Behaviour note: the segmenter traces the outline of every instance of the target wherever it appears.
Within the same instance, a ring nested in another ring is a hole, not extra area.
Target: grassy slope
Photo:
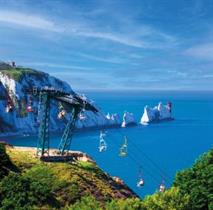
[[[47,74],[40,71],[35,70],[30,68],[18,67],[14,68],[10,67],[4,69],[0,69],[0,73],[1,72],[6,75],[15,80],[15,81],[19,81],[26,75],[31,76],[35,76],[41,78],[43,78],[46,74],[47,76]]]
[[[93,163],[85,162],[65,163],[45,163],[34,157],[32,153],[28,152],[19,151],[12,148],[8,146],[7,153],[13,163],[21,172],[25,177],[30,177],[36,180],[40,180],[45,183],[43,184],[50,183],[47,185],[51,185],[51,189],[53,193],[54,199],[56,199],[58,206],[66,206],[76,202],[77,200],[86,195],[91,195],[95,197],[98,201],[104,202],[108,200],[122,198],[133,197],[137,197],[127,186],[120,184],[116,182]]]
[[[0,209],[1,207],[1,200],[3,198],[2,205],[7,207],[2,209],[55,209],[78,210],[100,210],[102,209],[109,210],[176,210],[213,209],[212,197],[213,193],[212,183],[213,179],[212,166],[213,149],[205,154],[189,169],[185,170],[178,174],[175,180],[175,186],[167,190],[163,193],[156,193],[146,197],[143,201],[137,198],[125,185],[117,183],[94,164],[86,162],[64,163],[45,163],[34,157],[32,152],[26,152],[20,151],[11,147],[7,147],[7,154],[0,146],[0,171],[6,168],[3,174],[4,177],[0,183]],[[8,175],[9,171],[13,172]]]

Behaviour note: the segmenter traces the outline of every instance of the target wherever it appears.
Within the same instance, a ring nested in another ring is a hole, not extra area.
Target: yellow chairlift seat
[[[123,157],[127,156],[128,152],[127,151],[127,146],[128,146],[127,142],[127,138],[125,135],[124,139],[124,143],[121,147],[120,149],[119,156]]]

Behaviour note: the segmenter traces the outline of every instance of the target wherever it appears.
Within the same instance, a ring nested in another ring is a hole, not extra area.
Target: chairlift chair
[[[33,105],[32,107],[33,103],[33,99],[31,94],[28,98],[27,112],[29,112],[27,113],[33,112]]]
[[[107,147],[106,140],[105,142],[104,137],[107,135],[102,131],[101,130],[100,135],[99,149],[99,153],[100,152],[106,151]]]
[[[137,182],[137,187],[141,187],[144,186],[144,180],[142,178],[138,180],[140,181]]]
[[[86,118],[85,113],[84,115],[85,110],[82,110],[79,114],[79,119],[81,120],[85,120]]]
[[[66,112],[62,104],[60,102],[59,104],[59,108],[58,119],[63,119],[65,117],[66,113]]]
[[[102,139],[100,141],[99,148],[99,152],[101,152],[106,151],[107,147],[107,146],[106,142]]]
[[[5,110],[7,113],[12,112],[14,107],[12,99],[9,97],[9,94],[7,100],[6,110]]]
[[[128,152],[127,151],[127,145],[128,147],[127,142],[127,138],[125,135],[124,139],[124,143],[121,147],[120,149],[119,156],[123,157],[127,156]]]
[[[27,111],[28,113],[33,112],[33,109],[31,105],[28,105],[27,107]]]
[[[165,186],[164,182],[163,180],[159,187],[159,191],[160,193],[164,192],[166,187]]]
[[[144,180],[142,176],[142,170],[140,167],[139,172],[139,179],[137,183],[137,187],[143,187],[144,185]]]

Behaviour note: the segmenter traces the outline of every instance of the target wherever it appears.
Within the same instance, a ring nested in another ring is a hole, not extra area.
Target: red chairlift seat
[[[27,112],[30,112],[28,113],[33,112],[33,109],[31,105],[28,105],[27,108]]]

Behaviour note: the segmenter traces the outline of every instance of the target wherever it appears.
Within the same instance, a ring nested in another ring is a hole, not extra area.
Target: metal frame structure
[[[62,155],[70,149],[71,142],[74,131],[75,125],[76,120],[80,111],[80,109],[76,107],[73,107],[71,117],[70,115],[70,119],[67,124],[61,139],[59,146],[59,151]]]
[[[63,155],[66,152],[70,149],[71,142],[75,126],[76,119],[78,118],[78,114],[80,113],[82,109],[89,110],[95,112],[99,111],[91,104],[91,103],[81,96],[74,93],[70,94],[71,93],[66,93],[60,90],[57,90],[53,88],[49,88],[47,87],[40,89],[38,89],[34,87],[32,92],[35,96],[39,96],[39,100],[40,108],[39,113],[41,114],[40,119],[39,133],[38,138],[37,151],[37,155],[40,156],[49,155],[49,143],[50,139],[49,135],[50,113],[50,108],[51,100],[55,100],[64,103],[71,111],[70,119],[69,120],[67,124],[61,139],[59,146],[59,153]]]
[[[39,129],[39,133],[37,149],[37,155],[42,155],[46,154],[49,155],[49,128],[50,110],[50,98],[48,94],[49,93],[41,92],[40,95],[41,110],[40,110],[42,115]]]

